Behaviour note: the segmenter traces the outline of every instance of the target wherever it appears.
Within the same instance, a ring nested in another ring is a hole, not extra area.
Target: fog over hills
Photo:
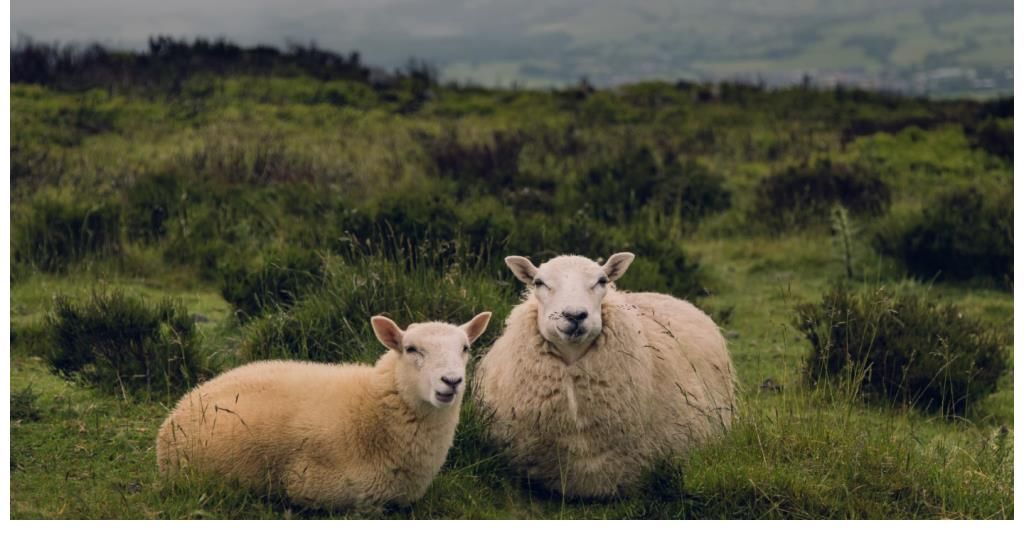
[[[742,79],[777,84],[797,84],[808,74],[815,83],[884,87],[912,93],[992,95],[1012,93],[1012,1],[892,0],[581,0],[299,0],[285,3],[266,0],[175,1],[145,0],[122,2],[111,0],[13,0],[12,40],[24,35],[42,41],[80,42],[95,41],[120,47],[143,48],[151,35],[164,34],[179,37],[224,37],[243,44],[300,42],[343,51],[358,49],[368,62],[390,67],[402,66],[412,55],[435,63],[446,79],[487,84],[562,85],[584,78],[601,85],[649,79]]]

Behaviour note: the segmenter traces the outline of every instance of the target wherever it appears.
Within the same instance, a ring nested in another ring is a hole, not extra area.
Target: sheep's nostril
[[[571,311],[567,310],[563,312],[563,316],[568,320],[575,323],[578,323],[584,320],[588,317],[587,311]]]
[[[457,388],[457,387],[463,380],[462,376],[457,378],[444,376],[440,379],[449,386],[453,388]]]

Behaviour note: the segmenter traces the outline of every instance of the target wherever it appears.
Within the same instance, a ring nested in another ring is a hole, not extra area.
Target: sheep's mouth
[[[586,328],[580,325],[573,325],[565,329],[559,328],[560,333],[569,341],[575,342],[576,341],[581,341],[588,333]]]
[[[435,391],[435,397],[439,403],[449,403],[453,401],[456,393],[455,390],[449,393],[445,393],[437,391]]]

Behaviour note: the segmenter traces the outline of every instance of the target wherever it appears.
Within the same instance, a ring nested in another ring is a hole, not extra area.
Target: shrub
[[[986,193],[972,186],[946,192],[908,223],[895,225],[879,233],[875,238],[876,247],[882,252],[900,258],[912,274],[925,279],[933,278],[963,280],[978,277],[989,278],[1001,285],[1012,284],[1013,246],[1013,217],[1012,194],[1002,190]]]
[[[797,327],[811,343],[812,350],[805,363],[805,373],[812,384],[845,378],[865,395],[894,404],[907,404],[931,411],[941,411],[948,414],[961,413],[994,390],[998,379],[1007,367],[1004,337],[981,322],[963,315],[953,304],[939,305],[911,293],[894,293],[883,288],[859,293],[840,287],[827,292],[819,304],[804,304],[797,307]]]
[[[27,207],[15,217],[13,247],[15,262],[31,265],[44,271],[59,272],[66,270],[70,264],[91,255],[107,255],[121,251],[120,224],[120,210],[117,205],[104,202],[94,203],[74,198],[68,195],[45,191],[30,201]]]
[[[86,300],[77,303],[65,296],[56,296],[53,311],[46,319],[53,348],[47,359],[51,366],[64,375],[76,375],[88,383],[108,391],[171,400],[212,372],[200,360],[199,339],[194,322],[181,303],[165,299],[154,304],[113,291],[109,293],[95,292]]]
[[[755,191],[755,201],[751,217],[753,222],[767,226],[770,230],[779,231],[788,228],[827,223],[833,205],[840,204],[854,215],[880,215],[886,212],[891,202],[890,188],[875,174],[860,167],[834,163],[829,160],[822,160],[811,166],[791,167],[780,173],[764,178]]]
[[[322,277],[323,261],[319,254],[311,250],[292,247],[277,250],[264,255],[260,261],[236,260],[224,264],[221,274],[221,292],[224,298],[234,306],[238,315],[244,320],[276,307],[288,307],[294,304],[308,288]]]
[[[578,188],[583,202],[590,205],[596,218],[602,221],[623,223],[631,219],[654,197],[658,184],[662,181],[660,169],[654,155],[647,147],[642,146],[628,150],[613,160],[590,169],[584,176]]]
[[[526,143],[526,138],[521,132],[496,132],[493,136],[493,142],[463,143],[459,141],[455,132],[450,129],[440,137],[430,141],[427,147],[439,175],[459,181],[461,186],[473,186],[484,193],[498,194],[512,187],[519,175],[519,158]]]
[[[1013,162],[1013,120],[1002,120],[994,118],[989,118],[976,125],[971,124],[964,129],[972,147],[981,149],[1008,162]]]
[[[183,202],[187,195],[182,183],[176,175],[168,174],[160,174],[141,179],[125,189],[122,196],[126,232],[129,240],[140,240],[144,242],[155,242],[167,235],[170,222],[176,218],[180,219]]]
[[[632,220],[645,208],[652,210],[655,215],[675,215],[690,223],[697,222],[703,217],[729,208],[732,194],[724,188],[724,179],[693,159],[685,161],[673,160],[663,166],[658,163],[653,154],[646,146],[629,150],[613,161],[591,168],[585,175],[579,187],[582,202],[592,208],[596,218],[603,221],[622,223]]]
[[[446,273],[427,267],[408,267],[377,258],[366,258],[357,263],[335,263],[326,267],[323,287],[304,297],[290,310],[270,313],[248,325],[242,349],[242,357],[252,360],[266,358],[298,358],[331,362],[375,360],[383,350],[373,333],[368,320],[374,315],[386,314],[404,327],[410,323],[430,320],[463,323],[480,311],[493,311],[495,320],[503,320],[515,298],[515,285],[510,281],[497,281],[477,273],[464,274],[455,269]],[[497,332],[493,327],[476,347],[483,350],[496,338]]]
[[[677,235],[664,233],[653,227],[633,227],[625,234],[621,234],[619,245],[614,251],[633,251],[638,257],[619,284],[625,289],[641,291],[660,292],[683,298],[692,298],[706,295],[707,291],[702,282],[701,268],[696,258],[686,253]]]

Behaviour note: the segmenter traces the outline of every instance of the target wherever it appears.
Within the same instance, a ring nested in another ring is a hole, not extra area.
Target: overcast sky
[[[263,43],[282,45],[289,40],[306,43],[312,41],[325,48],[344,50],[359,48],[368,60],[390,61],[392,53],[407,58],[411,51],[398,52],[411,41],[460,36],[469,33],[501,33],[502,28],[512,28],[545,3],[538,0],[226,0],[13,0],[12,40],[24,35],[42,41],[76,42],[97,41],[114,46],[137,48],[145,46],[148,37],[160,34],[182,37],[225,37],[244,45]],[[575,4],[580,0],[561,0],[560,5]]]

